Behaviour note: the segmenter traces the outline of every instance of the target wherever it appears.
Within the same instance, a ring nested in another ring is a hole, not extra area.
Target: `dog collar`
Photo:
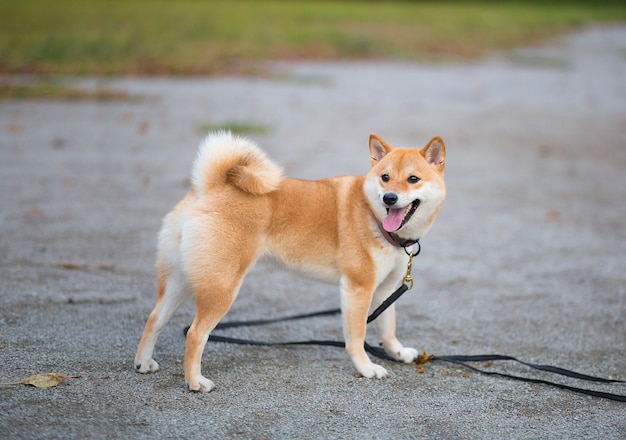
[[[404,239],[400,237],[396,234],[386,231],[383,227],[381,223],[377,220],[376,222],[379,229],[384,238],[391,244],[398,247],[405,248],[412,246],[419,243],[419,238],[415,239]]]

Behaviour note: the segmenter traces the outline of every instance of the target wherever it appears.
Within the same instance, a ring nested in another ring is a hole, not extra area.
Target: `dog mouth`
[[[416,211],[421,202],[418,198],[411,203],[405,207],[401,208],[387,208],[387,217],[383,221],[383,228],[388,232],[394,232],[400,229],[409,221],[412,216]]]

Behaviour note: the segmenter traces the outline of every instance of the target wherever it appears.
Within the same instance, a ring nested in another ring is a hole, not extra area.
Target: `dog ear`
[[[392,150],[392,147],[383,141],[380,137],[375,134],[370,134],[369,139],[369,147],[371,163],[371,166],[373,166],[379,161],[388,153]]]
[[[428,163],[430,164],[440,172],[443,172],[445,165],[445,157],[446,153],[444,141],[439,137],[433,137],[427,145],[421,151]]]

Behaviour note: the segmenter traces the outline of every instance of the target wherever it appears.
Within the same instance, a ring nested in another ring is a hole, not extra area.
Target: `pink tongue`
[[[399,229],[402,223],[404,217],[404,213],[405,209],[404,208],[400,209],[396,209],[390,208],[387,217],[383,221],[383,228],[388,232],[393,232]]]

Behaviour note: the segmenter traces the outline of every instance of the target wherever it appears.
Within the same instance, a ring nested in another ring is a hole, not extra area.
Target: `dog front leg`
[[[396,338],[395,308],[392,304],[386,311],[379,315],[375,322],[378,334],[384,349],[394,360],[406,363],[412,363],[418,358],[418,352],[415,348],[404,347],[402,343]]]
[[[365,338],[366,333],[367,315],[371,301],[371,290],[354,284],[346,280],[342,280],[342,308],[343,326],[346,350],[358,372],[364,377],[371,378],[384,378],[388,377],[387,371],[381,366],[373,363],[369,358],[364,348]]]
[[[418,356],[418,352],[415,348],[404,347],[402,343],[397,339],[396,332],[396,320],[395,305],[392,304],[374,321],[378,335],[384,349],[394,360],[406,363],[414,362]],[[379,286],[374,295],[374,307],[378,307],[388,296],[395,288],[397,280],[401,275],[393,273],[387,280]]]

